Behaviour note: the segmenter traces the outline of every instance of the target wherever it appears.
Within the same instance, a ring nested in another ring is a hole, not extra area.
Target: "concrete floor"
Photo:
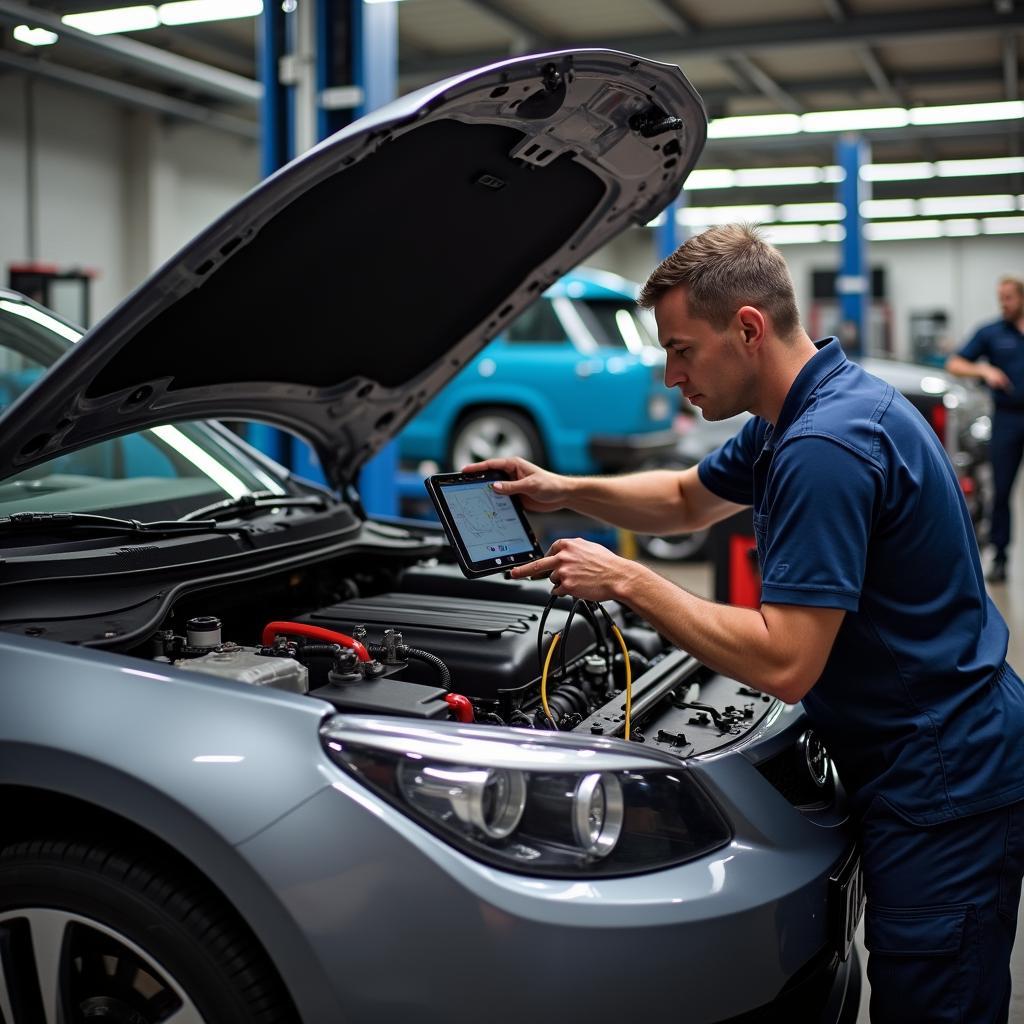
[[[1009,578],[1007,583],[991,586],[991,595],[1007,622],[1010,632],[1008,661],[1021,673],[1024,668],[1024,540],[1020,540],[1010,550]],[[706,597],[713,596],[713,568],[707,563],[659,563],[650,563],[659,572],[694,593]],[[1024,913],[1019,917],[1016,942],[1011,962],[1011,972],[1013,983],[1009,1024],[1024,1024]],[[1014,521],[1017,535],[1024,538],[1024,487],[1017,487],[1014,505]],[[856,1024],[869,1024],[868,1008],[869,990],[865,976],[864,993]],[[866,964],[867,957],[863,945],[863,923],[857,935],[862,964]]]

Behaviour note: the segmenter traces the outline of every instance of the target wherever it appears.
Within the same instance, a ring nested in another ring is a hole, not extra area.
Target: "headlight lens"
[[[372,732],[354,736],[352,730],[332,731],[329,726],[324,732],[325,749],[337,764],[419,823],[469,855],[510,870],[553,877],[608,876],[645,872],[694,859],[728,842],[731,833],[720,813],[687,769],[654,764],[650,769],[609,769],[616,759],[606,757],[599,770],[577,770],[586,747],[568,748],[564,737],[552,745],[531,734],[526,741],[512,729],[502,740],[492,728],[487,739],[443,746],[436,752],[411,738],[407,745],[395,741],[399,726],[380,744]],[[576,770],[551,770],[550,764],[567,751]],[[485,753],[499,763],[480,764]]]

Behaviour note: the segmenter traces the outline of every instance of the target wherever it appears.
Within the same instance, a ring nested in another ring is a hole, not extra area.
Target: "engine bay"
[[[611,602],[602,609],[564,597],[553,599],[547,582],[511,580],[493,576],[469,581],[454,566],[429,562],[374,576],[354,574],[334,591],[293,575],[287,582],[306,597],[276,592],[272,581],[266,581],[241,604],[236,593],[228,607],[224,591],[193,595],[177,607],[167,627],[152,636],[149,657],[188,670],[325,699],[339,711],[468,722],[619,737],[660,747],[680,757],[706,753],[737,741],[763,720],[776,701],[712,671],[685,652],[675,648],[630,611]],[[264,610],[277,607],[287,613],[275,618]]]

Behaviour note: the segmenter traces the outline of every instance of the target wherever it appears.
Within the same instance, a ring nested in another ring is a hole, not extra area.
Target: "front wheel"
[[[545,456],[543,443],[535,425],[529,417],[515,410],[496,407],[486,407],[467,413],[459,422],[454,432],[448,458],[453,469],[458,470],[465,465],[494,458],[520,457],[536,464],[543,464]]]
[[[0,1019],[11,1024],[88,1024],[94,1020],[109,1024],[293,1024],[298,1019],[267,956],[214,891],[176,865],[162,864],[158,858],[134,858],[102,844],[38,839],[0,847]]]

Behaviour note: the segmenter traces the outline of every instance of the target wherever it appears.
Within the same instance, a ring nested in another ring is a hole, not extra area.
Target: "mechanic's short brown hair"
[[[638,299],[640,307],[651,308],[669,290],[679,285],[686,285],[690,316],[708,321],[717,329],[723,329],[742,305],[754,306],[770,316],[776,332],[783,339],[792,336],[800,324],[792,279],[782,255],[764,240],[754,226],[734,224],[711,228],[689,239],[658,265],[645,284]]]
[[[1011,275],[1005,275],[999,279],[999,285],[1006,285],[1008,284],[1015,287],[1019,295],[1024,296],[1024,280],[1018,277]]]

